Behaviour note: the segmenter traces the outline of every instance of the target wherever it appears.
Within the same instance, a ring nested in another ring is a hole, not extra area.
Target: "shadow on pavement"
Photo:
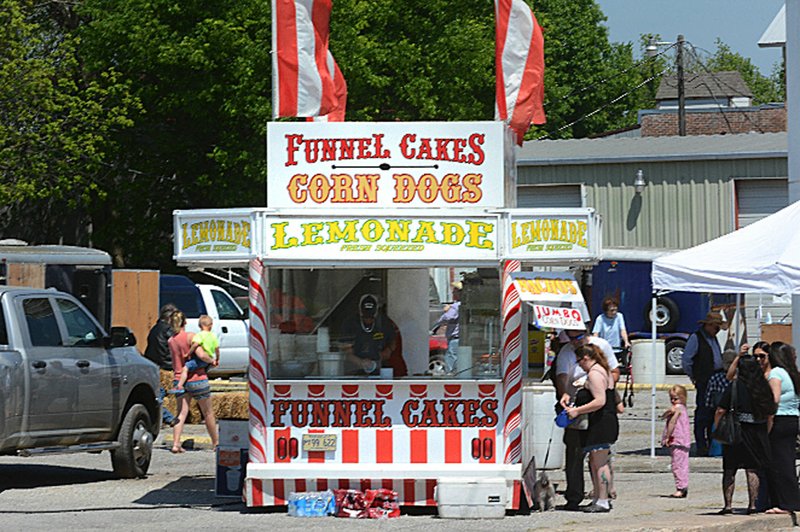
[[[233,512],[243,512],[247,510],[240,498],[220,498],[215,495],[214,486],[214,477],[205,475],[183,476],[171,482],[156,490],[151,491],[133,502],[153,506],[171,506],[191,508],[196,507],[218,511]]]
[[[25,464],[23,465],[0,465],[0,492],[10,489],[31,489],[43,487],[84,484],[112,480],[117,478],[112,472],[94,469],[61,466]]]

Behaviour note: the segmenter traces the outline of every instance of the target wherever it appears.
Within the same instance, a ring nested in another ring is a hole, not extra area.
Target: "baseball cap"
[[[361,297],[359,304],[359,311],[362,316],[368,317],[372,317],[376,315],[377,311],[378,303],[377,299],[374,295],[370,294],[366,294]]]

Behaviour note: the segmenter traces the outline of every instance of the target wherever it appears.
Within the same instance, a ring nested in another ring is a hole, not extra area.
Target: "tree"
[[[104,68],[91,77],[84,76],[76,52],[80,41],[36,21],[47,15],[30,0],[0,0],[0,100],[0,204],[4,205],[3,232],[8,235],[38,241],[57,240],[66,233],[74,232],[73,238],[82,238],[86,231],[82,214],[96,201],[104,196],[108,161],[116,146],[108,138],[112,132],[131,126],[129,113],[138,106],[113,68]]]
[[[770,77],[764,76],[751,60],[731,50],[728,45],[717,39],[716,44],[717,48],[713,56],[705,62],[705,69],[712,72],[725,71],[738,71],[747,85],[753,93],[753,104],[759,104],[785,101],[785,85],[783,81],[782,70],[777,64]]]

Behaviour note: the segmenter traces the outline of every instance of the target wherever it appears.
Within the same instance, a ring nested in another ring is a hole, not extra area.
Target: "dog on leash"
[[[538,511],[549,511],[555,509],[555,489],[545,471],[541,471],[537,480],[534,485],[534,490],[533,497]]]

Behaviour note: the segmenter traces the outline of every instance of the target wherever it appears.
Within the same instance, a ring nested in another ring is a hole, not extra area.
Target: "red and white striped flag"
[[[333,0],[272,0],[273,44],[273,117],[305,117],[326,115],[337,109],[338,103],[334,73],[337,69],[328,49],[329,39],[329,21]]]
[[[521,145],[525,134],[532,123],[543,124],[546,120],[543,108],[544,90],[544,41],[541,28],[529,6],[522,0],[495,0],[496,18],[496,118],[507,123],[517,136],[517,142]]]
[[[347,98],[347,84],[338,66],[331,53],[328,51],[328,68],[331,73],[333,80],[335,89],[336,105],[328,114],[321,116],[317,116],[307,119],[311,121],[332,122],[341,122],[345,121],[345,114]]]

